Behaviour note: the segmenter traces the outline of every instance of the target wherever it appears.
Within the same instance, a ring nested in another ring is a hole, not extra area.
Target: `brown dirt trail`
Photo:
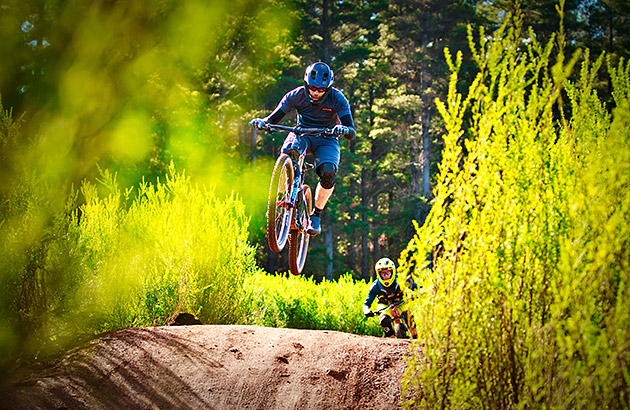
[[[14,409],[200,409],[363,409],[386,410],[400,408],[401,381],[406,365],[404,357],[408,354],[409,341],[353,335],[339,332],[239,326],[198,325],[146,328],[133,328],[110,332],[73,351],[42,373],[33,374],[23,379],[4,393],[1,408]]]

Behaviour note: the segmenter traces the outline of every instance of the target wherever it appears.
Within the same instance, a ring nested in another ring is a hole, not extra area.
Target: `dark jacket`
[[[403,291],[396,281],[388,287],[384,287],[377,279],[372,284],[368,293],[368,295],[364,303],[364,306],[370,307],[375,299],[377,299],[379,303],[387,305],[398,301],[403,298]],[[412,290],[417,290],[417,284],[413,281],[409,284]]]

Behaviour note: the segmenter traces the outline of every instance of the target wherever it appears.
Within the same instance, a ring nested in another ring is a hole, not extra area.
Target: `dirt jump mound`
[[[401,381],[406,365],[404,357],[408,354],[409,341],[353,335],[340,332],[269,328],[249,326],[225,326],[202,325],[127,329],[111,332],[70,353],[43,373],[32,375],[12,386],[4,396],[2,408],[21,409],[210,409],[400,409]]]

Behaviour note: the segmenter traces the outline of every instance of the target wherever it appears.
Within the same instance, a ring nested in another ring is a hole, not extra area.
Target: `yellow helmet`
[[[397,275],[395,263],[391,259],[387,258],[382,258],[376,263],[375,268],[378,280],[384,287],[388,287],[394,283]]]

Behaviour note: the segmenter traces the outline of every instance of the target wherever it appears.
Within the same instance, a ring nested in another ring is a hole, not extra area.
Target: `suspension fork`
[[[294,177],[292,193],[291,198],[291,203],[295,205],[297,202],[296,203],[297,195],[298,192],[301,188],[301,182],[303,178],[302,171],[300,164],[294,160],[293,163],[295,176]]]
[[[302,226],[302,222],[300,218],[302,203],[301,199],[298,196],[298,192],[302,192],[302,187],[304,179],[304,165],[307,148],[306,146],[300,153],[297,159],[292,158],[295,176],[294,175],[293,188],[291,198],[291,202],[294,209],[292,225],[299,229],[306,229],[306,226]]]

